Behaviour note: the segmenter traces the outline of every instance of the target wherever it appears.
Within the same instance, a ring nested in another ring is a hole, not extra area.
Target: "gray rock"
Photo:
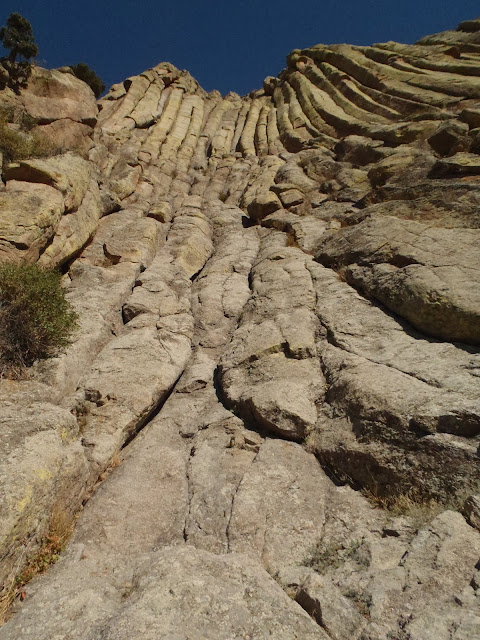
[[[241,555],[218,556],[190,547],[165,549],[140,569],[135,576],[135,591],[128,597],[123,613],[95,632],[110,640],[119,640],[123,638],[166,638],[181,637],[202,638],[211,637],[225,639],[237,636],[267,637],[274,632],[276,638],[288,640],[294,638],[315,639],[328,638],[298,605],[289,599],[279,586],[254,562]]]
[[[333,640],[343,640],[358,639],[367,624],[366,620],[349,600],[343,596],[338,588],[328,580],[312,573],[301,586],[296,596],[297,601],[317,622]]]
[[[458,147],[466,137],[468,133],[468,125],[455,121],[447,123],[445,123],[439,126],[438,130],[428,139],[428,143],[439,155],[444,156],[450,155],[453,152],[462,150]]]
[[[349,281],[378,299],[392,310],[409,320],[415,327],[437,337],[449,340],[478,344],[476,312],[479,306],[471,278],[480,262],[477,254],[476,229],[436,229],[419,223],[391,218],[375,217],[364,221],[352,228],[326,234],[316,259],[329,266],[359,265],[348,267],[347,277]],[[457,266],[449,264],[448,254],[457,242],[462,246],[462,255]]]

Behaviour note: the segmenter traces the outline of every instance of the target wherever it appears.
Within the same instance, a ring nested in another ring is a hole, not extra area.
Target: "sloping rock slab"
[[[293,602],[259,565],[242,555],[219,556],[190,547],[167,547],[147,562],[137,575],[135,592],[128,600],[122,612],[101,629],[88,636],[89,640],[101,638],[108,640],[168,640],[180,639],[199,640],[230,640],[244,638],[274,638],[278,640],[308,640],[328,638],[322,631],[297,604]]]

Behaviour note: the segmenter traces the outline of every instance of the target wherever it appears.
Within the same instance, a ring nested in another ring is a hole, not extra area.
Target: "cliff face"
[[[81,320],[74,342],[61,357],[36,365],[29,381],[0,380],[1,422],[0,570],[5,605],[12,597],[15,578],[35,553],[55,516],[76,513],[91,493],[60,563],[25,587],[27,596],[0,632],[0,639],[247,638],[458,640],[480,636],[480,502],[479,493],[480,395],[480,20],[407,46],[391,42],[367,47],[321,45],[289,54],[285,71],[248,96],[207,94],[189,74],[165,62],[113,88],[97,105],[87,87],[67,72],[36,70],[28,89],[18,96],[4,92],[2,105],[32,118],[39,133],[58,144],[62,154],[3,164],[4,189],[0,192],[0,259],[62,268],[67,294]],[[373,508],[372,497],[391,510]]]

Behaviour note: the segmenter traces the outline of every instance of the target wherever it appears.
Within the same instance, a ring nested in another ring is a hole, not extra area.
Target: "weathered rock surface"
[[[475,273],[480,264],[480,254],[478,250],[479,231],[475,229],[442,229],[417,222],[382,216],[365,220],[351,228],[326,234],[318,250],[317,259],[327,266],[348,267],[344,273],[347,280],[409,321],[412,325],[426,333],[446,340],[478,344],[480,340],[478,314],[480,307],[479,291],[474,287],[479,278]]]
[[[90,89],[68,72],[36,69],[28,88],[16,95],[6,89],[0,100],[12,113],[12,127],[22,130],[22,121],[61,145],[54,156],[3,163],[0,196],[0,260],[61,267],[67,296],[80,317],[73,343],[58,357],[35,365],[28,380],[0,380],[0,559],[0,616],[13,604],[0,640],[52,640],[146,638],[263,638],[353,640],[468,640],[480,636],[480,354],[479,241],[480,217],[480,79],[478,75],[480,21],[474,20],[410,46],[391,42],[371,46],[321,45],[290,53],[285,70],[248,96],[207,94],[189,74],[165,62],[115,86],[96,104]],[[71,515],[81,510],[74,533],[58,564],[17,591],[16,577],[43,552],[56,513]]]

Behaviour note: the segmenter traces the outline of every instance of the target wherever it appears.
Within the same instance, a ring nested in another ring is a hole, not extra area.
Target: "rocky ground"
[[[61,154],[3,164],[0,197],[0,259],[62,268],[67,294],[81,321],[73,343],[62,356],[36,365],[28,380],[0,380],[0,548],[3,609],[15,598],[0,640],[198,639],[469,640],[480,636],[480,215],[480,21],[471,21],[410,46],[390,42],[366,47],[319,45],[289,54],[286,69],[247,97],[204,92],[190,75],[165,62],[116,86],[97,104],[88,87],[67,72],[36,69],[27,89],[16,95],[4,89],[0,102],[15,115],[27,114],[35,132],[55,142]],[[53,524],[80,512],[73,536],[57,564],[16,592],[16,579],[38,556]]]

